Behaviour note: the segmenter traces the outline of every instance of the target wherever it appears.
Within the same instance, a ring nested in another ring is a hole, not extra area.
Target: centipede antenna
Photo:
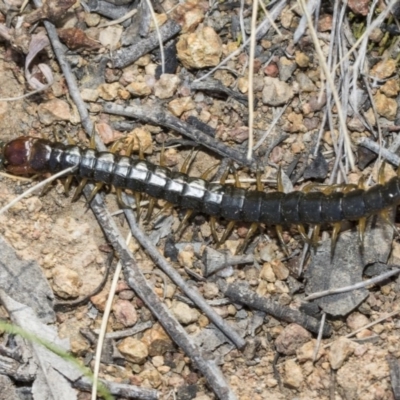
[[[331,258],[333,258],[336,244],[339,232],[340,232],[341,227],[341,223],[339,222],[333,224],[333,228],[331,240]]]
[[[383,160],[381,165],[379,169],[378,176],[378,183],[382,185],[386,184],[385,183],[385,179],[384,172],[386,164],[385,160]]]
[[[217,249],[218,248],[224,243],[231,233],[234,228],[236,221],[230,221],[226,229],[218,243],[216,245]]]
[[[214,240],[217,245],[219,241],[219,240],[216,229],[216,218],[215,216],[211,216],[210,219],[210,226],[212,235]]]
[[[104,185],[104,183],[96,183],[89,196],[87,203],[90,204],[93,199],[96,195],[102,188]]]
[[[71,201],[72,202],[76,201],[80,195],[83,189],[86,185],[88,181],[89,180],[85,178],[81,180],[75,191]]]
[[[250,227],[243,242],[242,243],[238,248],[236,252],[236,254],[240,254],[243,253],[247,246],[249,241],[258,228],[259,226],[259,224],[257,222],[253,222]]]
[[[283,234],[283,227],[280,225],[276,225],[275,227],[277,235],[284,251],[285,255],[289,257],[289,252],[285,242],[284,243]]]
[[[73,175],[69,175],[66,179],[64,183],[64,191],[66,194],[67,196],[69,193],[70,187],[73,177]]]
[[[183,231],[186,226],[187,222],[193,213],[193,210],[187,210],[183,219],[178,227],[178,228],[176,232],[176,236],[179,237],[180,237]]]

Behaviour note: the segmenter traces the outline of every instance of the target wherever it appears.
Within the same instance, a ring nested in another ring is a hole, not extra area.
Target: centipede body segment
[[[274,192],[267,193],[259,190],[248,191],[234,185],[210,183],[204,179],[191,177],[185,173],[172,171],[165,167],[153,164],[145,160],[138,160],[131,157],[118,155],[111,152],[99,152],[90,148],[84,148],[74,145],[66,145],[48,140],[22,136],[6,144],[3,150],[4,167],[12,174],[39,174],[47,172],[54,173],[69,167],[75,167],[74,175],[80,179],[113,186],[119,189],[129,189],[134,192],[145,193],[154,198],[161,199],[185,209],[193,209],[214,217],[222,217],[228,220],[273,225],[320,225],[326,223],[334,224],[344,220],[357,220],[375,214],[400,203],[400,177],[394,177],[384,184],[378,184],[366,190],[356,189],[344,192],[333,191],[329,193],[295,191],[290,193]]]

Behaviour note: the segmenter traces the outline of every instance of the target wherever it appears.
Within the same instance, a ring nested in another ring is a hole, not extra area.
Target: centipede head
[[[27,136],[22,136],[3,145],[1,152],[2,157],[1,164],[8,172],[17,175],[26,175],[40,173],[46,168],[48,157],[50,153],[46,140]]]

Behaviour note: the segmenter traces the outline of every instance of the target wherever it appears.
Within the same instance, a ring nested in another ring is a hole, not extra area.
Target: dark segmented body
[[[230,185],[215,184],[199,178],[194,178],[180,172],[174,172],[166,168],[149,162],[107,152],[99,152],[91,149],[51,142],[47,140],[28,137],[21,137],[6,144],[3,152],[4,164],[7,170],[14,174],[53,173],[69,167],[76,167],[74,175],[94,181],[147,194],[152,197],[165,200],[183,208],[196,210],[212,216],[220,216],[228,220],[263,223],[273,225],[296,224],[317,224],[338,222],[344,220],[356,220],[376,213],[386,208],[400,204],[400,178],[392,178],[384,185],[377,185],[367,190],[356,189],[345,193],[337,192],[326,194],[319,192],[307,192],[295,191],[287,194],[279,192],[266,193],[261,191],[250,191]]]

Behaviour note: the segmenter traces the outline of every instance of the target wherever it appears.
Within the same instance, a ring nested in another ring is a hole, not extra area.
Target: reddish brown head
[[[11,141],[4,146],[3,151],[3,164],[6,170],[11,173],[17,175],[33,174],[43,172],[46,168],[50,152],[50,150],[46,140],[24,136],[23,136]]]

